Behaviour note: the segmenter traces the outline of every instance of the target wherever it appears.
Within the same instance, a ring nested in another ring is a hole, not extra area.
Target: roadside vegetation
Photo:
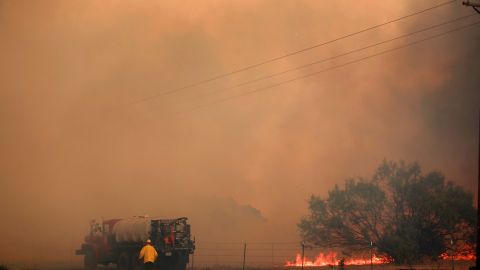
[[[429,260],[434,261],[451,254],[472,254],[475,241],[476,210],[473,206],[473,193],[466,191],[461,187],[445,179],[443,173],[435,171],[423,173],[419,164],[413,163],[383,161],[372,178],[354,178],[346,180],[344,188],[336,186],[329,192],[327,198],[312,195],[309,201],[309,215],[302,218],[298,225],[301,236],[307,245],[319,247],[337,247],[347,252],[371,249],[388,256],[396,263],[409,264]]]

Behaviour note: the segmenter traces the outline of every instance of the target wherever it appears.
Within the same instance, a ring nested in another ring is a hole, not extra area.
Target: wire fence
[[[297,242],[211,242],[196,241],[196,246],[194,254],[190,255],[189,263],[186,270],[208,270],[225,269],[235,270],[246,269],[250,270],[257,269],[282,269],[291,270],[296,269],[301,270],[301,265],[297,264],[302,261],[302,254],[305,261],[313,261],[322,254],[326,255],[336,252],[334,249],[330,249],[310,248],[306,247],[302,250],[302,244]],[[0,263],[8,265],[12,269],[51,269],[81,269],[83,264],[83,257],[75,255],[75,251],[78,247],[73,245],[67,248],[63,247],[56,248],[52,247],[36,249],[36,257],[30,261],[17,260],[19,262],[3,261],[0,257]],[[397,266],[381,265],[370,266],[367,262],[364,266],[349,266],[345,269],[356,269],[363,270],[372,268],[376,270],[405,270],[408,268],[398,268]],[[416,267],[416,269],[427,270],[443,270],[452,269],[453,262],[449,261],[439,260],[436,264],[426,268],[426,266]],[[348,255],[337,252],[337,256],[328,258],[331,261],[321,269],[330,270],[339,270],[340,267],[334,263],[333,259],[337,261]],[[464,262],[455,262],[455,270],[467,270],[475,261],[466,261]],[[365,250],[365,252],[355,254],[354,258],[360,258],[368,262],[370,259],[370,250]],[[99,269],[115,269],[115,265],[111,264],[108,266],[99,266]],[[297,263],[295,267],[287,265],[287,262],[293,263]],[[309,265],[305,265],[305,269],[311,269]],[[51,254],[55,254],[54,258]]]
[[[297,242],[249,242],[245,243],[237,242],[197,242],[195,252],[190,258],[190,262],[187,268],[192,269],[227,268],[225,267],[238,268],[277,268],[287,266],[287,262],[295,263],[297,256],[302,262],[302,257],[309,260],[313,260],[322,253],[331,252],[316,248],[306,248],[302,250],[302,245]],[[335,268],[333,260],[330,267]]]
[[[195,267],[196,264],[199,268],[215,267],[222,266],[242,267],[247,266],[267,266],[276,267],[283,266],[289,257],[292,261],[301,248],[298,243],[249,243],[217,242],[197,242],[195,252],[190,259],[190,267]]]

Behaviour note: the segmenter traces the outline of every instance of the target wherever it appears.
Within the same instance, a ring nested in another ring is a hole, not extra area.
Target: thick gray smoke
[[[257,93],[189,112],[188,109],[239,93],[340,64],[424,37],[419,35],[245,87],[228,90],[202,99],[192,99],[196,96],[374,43],[474,12],[457,2],[375,30],[204,85],[132,104],[141,99],[366,28],[439,3],[435,1],[196,1],[0,1],[0,261],[52,261],[71,254],[80,244],[92,217],[112,218],[146,214],[154,216],[189,216],[196,238],[231,241],[299,241],[295,225],[306,212],[306,201],[312,193],[322,195],[349,176],[369,176],[383,159],[418,161],[428,170],[439,169],[450,179],[471,190],[476,186],[476,170],[480,68],[480,33],[478,25],[434,40]],[[433,34],[478,20],[473,18],[436,30]]]

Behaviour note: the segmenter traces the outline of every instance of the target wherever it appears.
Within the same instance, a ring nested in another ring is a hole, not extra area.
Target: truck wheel
[[[184,257],[182,256],[175,256],[170,262],[170,269],[173,270],[186,270],[186,261]]]
[[[163,270],[175,270],[174,266],[174,262],[171,257],[164,257],[164,259],[163,260],[159,262],[159,268]]]
[[[178,262],[177,264],[176,262],[175,269],[176,270],[186,270],[186,263],[184,262]]]
[[[84,257],[84,265],[85,269],[89,270],[96,269],[97,264],[95,252],[94,254],[93,250],[87,250]]]
[[[117,270],[129,270],[129,257],[127,253],[124,252],[120,254],[117,263]]]
[[[142,261],[138,258],[139,254],[139,252],[134,252],[130,254],[130,256],[131,270],[143,270],[143,265]]]

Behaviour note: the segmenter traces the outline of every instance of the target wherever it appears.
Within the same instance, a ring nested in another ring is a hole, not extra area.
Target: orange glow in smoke
[[[337,254],[334,252],[328,252],[327,254],[321,253],[312,260],[310,260],[305,256],[303,264],[305,267],[320,266],[335,265],[335,266],[339,265],[340,261],[341,260],[337,258]],[[392,259],[386,256],[384,257],[380,257],[374,254],[373,253],[372,261],[370,261],[370,258],[366,259],[360,258],[346,258],[344,263],[347,265],[367,265],[371,263],[376,264],[386,264],[392,262]],[[287,261],[284,266],[289,266],[302,267],[302,255],[297,253],[295,261]]]

